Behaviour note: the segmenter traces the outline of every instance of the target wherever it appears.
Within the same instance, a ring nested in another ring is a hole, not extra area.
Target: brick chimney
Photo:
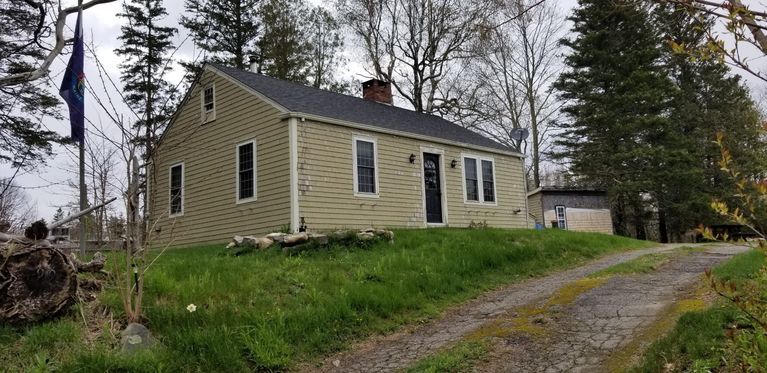
[[[373,101],[389,105],[393,105],[391,83],[376,79],[372,79],[362,83],[363,91],[363,99]]]

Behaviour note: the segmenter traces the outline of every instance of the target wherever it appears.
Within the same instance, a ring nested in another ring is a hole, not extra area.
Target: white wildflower
[[[186,308],[190,313],[193,312],[195,312],[197,308],[196,305],[193,304],[189,304]]]

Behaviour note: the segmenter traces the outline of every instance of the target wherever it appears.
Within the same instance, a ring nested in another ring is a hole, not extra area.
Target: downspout
[[[298,119],[295,117],[290,117],[288,120],[289,138],[290,190],[290,230],[295,233],[299,231],[299,210],[298,187],[298,142],[297,133]]]

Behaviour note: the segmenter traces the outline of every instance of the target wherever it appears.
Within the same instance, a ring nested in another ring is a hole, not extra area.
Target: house
[[[157,146],[150,172],[150,214],[156,243],[173,241],[173,245],[220,243],[238,234],[259,234],[282,230],[328,231],[342,228],[383,227],[404,227],[421,228],[435,226],[466,227],[473,223],[486,222],[490,227],[525,228],[527,215],[523,177],[523,156],[502,145],[444,119],[392,106],[391,85],[374,79],[363,83],[363,98],[339,94],[216,64],[207,64],[190,89]]]
[[[557,228],[577,231],[594,232],[613,234],[613,227],[609,202],[606,191],[598,189],[585,187],[571,187],[543,186],[528,193],[528,207],[530,215],[538,226],[545,228]]]

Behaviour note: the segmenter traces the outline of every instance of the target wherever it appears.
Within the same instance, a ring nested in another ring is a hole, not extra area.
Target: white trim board
[[[377,139],[368,135],[356,134],[352,134],[352,149],[353,171],[353,188],[355,197],[372,198],[380,198],[379,175],[378,148]],[[375,191],[374,193],[362,192],[359,191],[357,155],[357,141],[361,141],[371,143],[373,144],[374,162],[374,185]]]
[[[235,149],[235,171],[236,175],[235,180],[236,183],[235,188],[235,203],[238,204],[252,202],[257,200],[258,192],[257,184],[258,180],[257,173],[258,168],[257,163],[258,158],[257,153],[257,144],[256,139],[252,139],[236,144]],[[240,147],[249,144],[253,144],[253,196],[251,197],[241,199],[240,196],[240,151]]]
[[[298,175],[298,131],[297,133],[298,122],[298,118],[290,118],[288,121],[289,151],[290,187],[289,185],[290,195],[290,228],[294,233],[298,232],[300,223],[299,216],[299,199],[298,184],[299,180]]]

